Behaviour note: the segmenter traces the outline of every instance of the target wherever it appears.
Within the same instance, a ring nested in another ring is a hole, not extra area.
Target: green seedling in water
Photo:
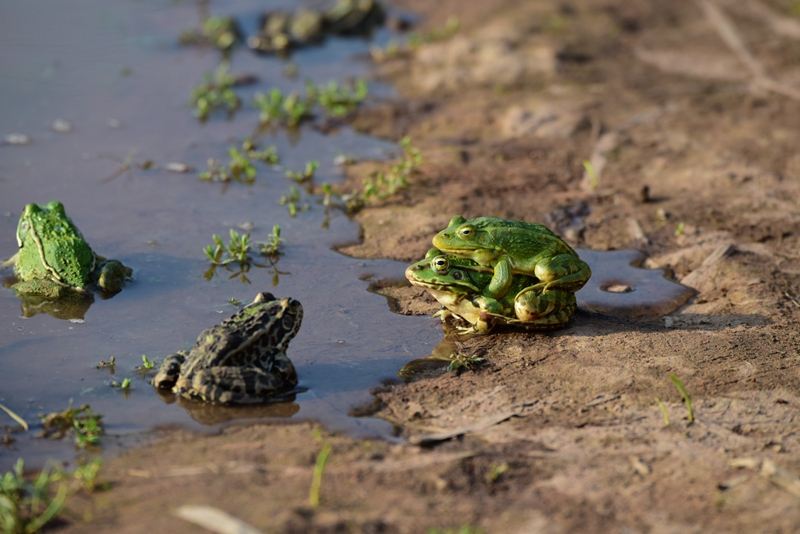
[[[329,443],[325,442],[317,456],[312,476],[312,481],[309,492],[309,506],[313,509],[318,508],[320,503],[320,497],[322,481],[325,468],[332,449],[331,445]]]
[[[157,361],[149,358],[145,353],[141,355],[142,364],[136,367],[137,370],[148,371],[154,369],[156,365]]]
[[[241,105],[241,101],[233,88],[237,80],[229,72],[227,66],[224,62],[212,74],[206,74],[205,81],[195,88],[191,93],[190,101],[195,110],[195,115],[199,120],[204,121],[216,110],[226,110],[229,116],[233,115]]]
[[[28,423],[20,416],[15,412],[6,406],[0,403],[0,410],[4,411],[8,416],[16,422],[22,427],[24,431],[28,431],[29,427]]]
[[[307,85],[307,94],[312,94],[328,116],[336,117],[337,118],[346,116],[353,112],[366,98],[368,94],[368,86],[365,80],[359,79],[351,86],[341,85],[334,81],[329,82],[328,84],[315,87],[312,85]]]
[[[259,118],[261,125],[284,125],[290,127],[295,127],[312,116],[311,110],[312,104],[306,99],[295,93],[284,95],[282,91],[277,88],[273,88],[267,93],[257,93],[254,97],[254,103],[260,113]]]
[[[228,151],[229,161],[226,166],[213,158],[208,160],[207,170],[199,174],[199,178],[204,181],[219,182],[227,183],[233,181],[249,184],[254,183],[257,175],[257,170],[254,161],[260,161],[272,165],[276,164],[280,161],[275,146],[270,146],[263,150],[258,150],[250,139],[243,141],[241,149],[234,146],[229,147]]]
[[[231,305],[237,307],[241,307],[242,303],[242,301],[234,297],[230,297],[227,302]]]
[[[281,249],[283,242],[281,238],[281,227],[277,224],[273,226],[272,231],[267,241],[259,244],[259,250],[261,254],[272,259],[276,260],[282,253]]]
[[[473,370],[479,367],[485,363],[485,359],[480,356],[472,354],[465,354],[455,353],[450,356],[450,362],[447,368],[449,372],[459,374],[466,370]]]
[[[89,405],[83,405],[77,408],[70,407],[60,412],[54,412],[41,416],[42,429],[42,437],[53,439],[61,439],[70,433],[74,434],[75,444],[78,448],[84,448],[98,444],[104,432],[101,415],[92,411]]]
[[[211,45],[224,52],[228,52],[238,40],[238,31],[234,20],[230,17],[209,17],[204,20],[201,30],[188,30],[183,32],[179,38],[179,42],[184,45]]]
[[[111,385],[112,387],[120,389],[124,391],[129,391],[132,387],[132,383],[131,379],[126,377],[120,381],[112,380]]]
[[[17,534],[38,532],[48,523],[58,516],[63,507],[66,500],[68,490],[60,470],[56,468],[46,467],[40,471],[38,475],[30,481],[25,478],[24,471],[24,461],[20,457],[12,470],[4,473],[0,477],[0,528],[1,532]]]
[[[285,205],[291,217],[296,217],[298,210],[302,209],[304,211],[308,210],[309,207],[307,203],[300,205],[301,194],[298,188],[294,186],[291,186],[288,195],[282,195],[279,201],[280,205]]]
[[[313,160],[306,163],[305,167],[302,172],[294,171],[287,171],[285,175],[288,178],[298,183],[307,183],[312,181],[319,166],[319,162]]]
[[[691,397],[680,378],[675,373],[670,373],[669,377],[682,398],[687,411],[687,416],[689,424],[692,424],[695,420],[693,406]]]

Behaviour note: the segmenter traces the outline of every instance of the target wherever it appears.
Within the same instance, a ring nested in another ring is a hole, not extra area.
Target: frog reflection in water
[[[54,299],[69,297],[76,292],[84,294],[92,283],[107,296],[120,292],[125,281],[131,277],[132,270],[116,260],[107,260],[96,255],[65,211],[61,202],[53,201],[41,207],[36,204],[28,204],[21,214],[17,229],[18,252],[3,264],[13,265],[17,282],[11,287],[18,295]]]
[[[224,404],[248,404],[268,401],[278,395],[291,391],[297,384],[296,371],[286,352],[290,340],[295,336],[301,325],[303,310],[299,302],[291,298],[277,299],[269,293],[259,293],[252,303],[221,323],[202,332],[190,352],[180,352],[166,357],[153,381],[154,386],[162,390],[170,390],[183,397]]]
[[[534,277],[523,275],[514,275],[504,297],[496,299],[482,295],[492,279],[492,273],[479,270],[480,265],[469,259],[443,255],[437,249],[432,249],[425,258],[409,266],[405,273],[407,279],[414,285],[426,288],[445,309],[437,314],[445,321],[452,316],[462,319],[472,326],[458,329],[463,332],[488,333],[496,325],[512,325],[533,328],[555,328],[566,324],[575,312],[576,300],[573,292],[555,290],[539,294],[531,288],[538,282]]]

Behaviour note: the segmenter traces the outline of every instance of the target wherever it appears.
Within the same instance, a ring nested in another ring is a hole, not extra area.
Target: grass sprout
[[[0,477],[0,528],[3,532],[17,534],[38,532],[61,512],[66,500],[68,489],[61,472],[58,468],[45,467],[30,481],[24,475],[24,461],[20,457],[12,470],[4,473]]]
[[[281,227],[277,224],[273,226],[272,231],[267,241],[259,244],[259,250],[262,255],[276,259],[282,254],[282,247],[283,241],[281,238]]]
[[[213,46],[224,52],[228,52],[238,40],[238,32],[234,19],[230,17],[221,17],[213,16],[205,19],[200,30],[188,30],[183,32],[179,38],[179,42],[184,45],[208,45]]]
[[[313,94],[319,104],[325,111],[328,116],[339,118],[346,116],[353,112],[366,98],[368,94],[368,86],[366,81],[362,79],[358,79],[350,85],[345,85],[332,81],[324,85],[318,86],[313,89]],[[307,93],[311,92],[307,87]]]
[[[695,421],[694,409],[693,408],[692,399],[681,379],[675,373],[670,373],[669,377],[676,389],[682,397],[687,413],[688,422],[691,424]]]
[[[259,151],[250,139],[244,141],[241,147],[230,146],[228,150],[229,162],[224,164],[212,158],[207,161],[207,170],[199,174],[199,178],[204,181],[227,183],[233,181],[248,184],[254,184],[257,174],[257,169],[254,161],[260,161],[267,164],[273,165],[279,162],[277,150],[273,145]]]
[[[473,354],[467,354],[455,353],[450,355],[450,362],[447,368],[449,372],[457,374],[467,370],[473,370],[483,365],[486,361],[484,357]]]
[[[295,186],[291,186],[289,191],[286,195],[282,195],[279,200],[279,204],[286,206],[290,216],[293,218],[297,216],[299,210],[305,211],[309,209],[309,205],[306,203],[300,203],[301,199],[301,194],[299,189]]]
[[[325,442],[317,456],[312,476],[312,480],[309,492],[309,506],[314,509],[319,508],[322,481],[325,468],[329,458],[332,448],[330,444]]]
[[[656,397],[655,400],[659,409],[661,413],[664,426],[670,426],[670,415],[669,410],[667,406],[660,398]]]

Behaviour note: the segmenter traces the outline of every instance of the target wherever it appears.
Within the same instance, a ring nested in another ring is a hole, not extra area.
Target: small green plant
[[[19,458],[12,471],[5,472],[0,479],[0,529],[5,533],[15,534],[34,533],[39,531],[59,514],[63,507],[66,500],[68,489],[64,482],[61,471],[56,468],[47,467],[41,470],[37,476],[29,481],[24,477],[24,460]]]
[[[204,249],[205,255],[213,266],[226,266],[234,263],[238,263],[241,270],[247,270],[251,261],[249,254],[251,246],[250,234],[246,233],[241,234],[234,229],[230,229],[229,234],[229,240],[227,244],[223,241],[222,237],[216,234],[212,235],[213,244],[207,245]]]
[[[660,398],[656,397],[655,400],[659,409],[661,413],[664,426],[670,426],[670,415],[669,410],[667,406]]]
[[[459,374],[466,370],[473,370],[484,364],[486,360],[481,356],[473,354],[467,354],[455,353],[450,355],[450,362],[447,368],[449,372]]]
[[[294,186],[291,186],[288,194],[281,196],[279,201],[280,205],[284,205],[286,206],[290,216],[295,218],[299,210],[307,211],[309,207],[307,203],[300,204],[301,198],[301,194],[298,188]]]
[[[296,93],[285,95],[279,88],[273,88],[267,93],[257,93],[254,97],[254,104],[259,110],[259,120],[262,125],[285,125],[291,127],[295,127],[312,116],[312,102]]]
[[[320,503],[320,498],[321,488],[324,471],[332,449],[331,445],[329,443],[325,442],[317,456],[312,475],[312,480],[309,492],[309,506],[314,509],[318,508]]]
[[[492,484],[496,482],[508,471],[510,467],[507,462],[502,462],[498,464],[493,464],[485,476],[486,483]]]
[[[204,181],[219,182],[227,182],[236,181],[247,184],[253,184],[257,175],[257,170],[254,161],[259,161],[273,165],[280,161],[275,146],[270,146],[263,150],[258,150],[251,140],[247,139],[243,143],[241,149],[235,146],[230,146],[228,150],[229,161],[226,165],[212,158],[207,161],[207,170],[199,174],[199,178]]]
[[[73,472],[73,478],[83,490],[90,494],[98,490],[106,489],[107,484],[99,483],[98,476],[102,466],[102,458],[94,458],[77,466]]]
[[[410,137],[405,137],[399,142],[403,152],[401,158],[388,169],[374,172],[363,182],[362,190],[343,196],[346,210],[352,214],[373,200],[385,200],[408,186],[410,176],[422,163],[422,154],[412,143]]]
[[[202,121],[207,120],[211,113],[218,109],[226,110],[229,116],[233,115],[241,105],[241,101],[233,88],[236,82],[235,77],[230,74],[226,63],[222,63],[213,73],[206,74],[204,82],[194,88],[191,94],[190,101],[195,110],[195,116]]]
[[[188,30],[183,32],[179,38],[179,42],[184,45],[211,45],[224,52],[228,52],[238,40],[238,33],[235,22],[232,17],[219,17],[213,16],[205,19],[200,30]]]
[[[61,439],[70,433],[74,434],[75,445],[79,448],[98,445],[104,432],[102,421],[102,415],[93,412],[90,406],[85,404],[77,408],[71,406],[60,412],[52,412],[40,417],[42,425],[42,436],[51,439]]]
[[[120,381],[112,380],[111,385],[112,387],[120,389],[124,391],[129,391],[132,387],[132,383],[131,379],[126,377]]]
[[[157,363],[157,361],[149,358],[146,354],[142,354],[141,356],[142,364],[134,368],[138,371],[149,371],[154,369]]]
[[[355,81],[352,85],[342,85],[334,81],[328,83],[317,87],[307,86],[307,94],[312,94],[328,116],[337,117],[343,117],[353,112],[366,98],[368,94],[368,86],[366,80],[360,79]]]
[[[312,181],[319,166],[318,161],[313,160],[306,163],[303,171],[286,171],[286,177],[298,183],[307,183]]]
[[[275,260],[283,253],[281,249],[283,242],[281,238],[281,227],[277,224],[273,226],[272,231],[267,241],[259,244],[259,250],[261,254]]]
[[[676,389],[682,397],[687,413],[688,422],[691,424],[695,421],[693,406],[691,397],[681,379],[675,373],[670,373],[669,377]]]
[[[599,176],[594,166],[590,160],[586,160],[582,162],[584,168],[586,179],[587,177],[589,187],[592,191],[596,190],[599,185]]]
[[[231,305],[236,307],[240,307],[242,305],[242,301],[234,297],[230,297],[227,302]]]
[[[678,222],[675,229],[674,233],[675,237],[678,237],[684,235],[685,231],[685,223],[683,222]]]

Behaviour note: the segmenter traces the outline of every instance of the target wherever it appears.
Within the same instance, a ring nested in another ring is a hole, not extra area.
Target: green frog
[[[483,293],[488,297],[499,299],[505,296],[512,286],[514,275],[519,274],[535,277],[538,281],[529,288],[538,294],[544,294],[551,290],[575,292],[581,288],[591,276],[590,268],[565,241],[543,225],[492,217],[479,217],[468,220],[461,216],[454,216],[446,227],[433,238],[433,246],[449,255],[472,259],[480,268],[492,271],[492,278]]]
[[[537,282],[536,278],[526,275],[514,275],[505,295],[498,299],[485,296],[485,290],[492,280],[492,273],[481,270],[479,265],[471,259],[443,255],[436,249],[431,249],[425,258],[409,266],[404,274],[411,284],[426,288],[445,309],[437,314],[444,322],[451,316],[455,316],[469,323],[470,327],[458,329],[466,333],[489,333],[496,325],[513,325],[534,328],[554,328],[565,325],[570,320],[576,309],[575,293],[555,289],[541,294],[533,290]]]
[[[19,249],[15,255],[5,261],[3,265],[13,265],[17,281],[12,287],[18,295],[57,299],[66,296],[71,292],[85,292],[93,283],[103,294],[112,295],[121,290],[126,280],[132,276],[132,270],[116,260],[110,260],[97,256],[67,214],[61,202],[53,201],[43,206],[32,204],[26,205],[19,219],[16,236]]]
[[[303,310],[300,302],[289,298],[278,299],[269,293],[259,293],[251,303],[220,324],[201,332],[189,353],[182,351],[166,357],[153,381],[153,385],[160,390],[170,390],[180,396],[219,404],[250,404],[268,401],[281,394],[290,392],[297,384],[296,370],[285,353],[290,340],[295,336],[301,325]]]

